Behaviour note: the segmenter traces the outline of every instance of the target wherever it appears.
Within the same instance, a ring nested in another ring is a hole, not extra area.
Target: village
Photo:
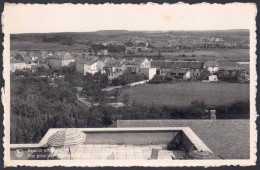
[[[256,21],[257,7],[254,3],[221,5],[211,4],[142,4],[138,5],[124,4],[74,4],[18,5],[5,3],[3,19],[4,30],[3,73],[3,96],[5,134],[4,143],[4,156],[5,166],[82,166],[90,167],[113,166],[164,167],[195,166],[214,167],[230,165],[250,166],[255,164],[256,158],[255,133],[256,105],[256,53]]]
[[[55,51],[53,50],[49,51],[45,50],[11,51],[10,69],[11,73],[17,70],[29,69],[33,71],[40,67],[47,69],[57,70],[63,67],[75,67],[77,72],[84,75],[89,74],[93,75],[99,72],[102,74],[106,74],[110,81],[120,77],[124,72],[129,71],[134,74],[141,74],[145,75],[147,80],[151,80],[157,76],[162,76],[185,80],[201,80],[205,82],[218,81],[218,79],[236,82],[249,82],[249,62],[241,62],[226,60],[195,60],[191,61],[181,60],[154,59],[146,57],[131,57],[133,58],[112,57],[106,48],[95,53],[90,53],[84,50],[64,51]],[[128,49],[126,49],[125,53],[128,53]]]

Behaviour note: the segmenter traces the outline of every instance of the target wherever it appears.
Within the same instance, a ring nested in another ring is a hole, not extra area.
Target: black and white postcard
[[[256,25],[255,18],[257,11],[256,4],[250,3],[211,4],[204,3],[191,5],[183,3],[161,5],[149,3],[140,5],[124,4],[102,4],[98,5],[82,4],[37,4],[5,4],[3,15],[4,49],[4,74],[5,86],[2,90],[4,110],[4,163],[6,167],[23,165],[30,166],[77,166],[86,167],[109,166],[146,166],[161,167],[186,166],[211,166],[234,165],[247,166],[256,164],[256,147],[257,133],[255,121],[257,116],[256,109]]]

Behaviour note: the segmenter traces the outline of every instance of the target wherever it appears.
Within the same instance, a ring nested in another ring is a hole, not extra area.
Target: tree
[[[101,44],[92,44],[91,47],[92,50],[96,53],[100,50],[107,49],[107,47]]]
[[[163,58],[162,54],[160,53],[158,53],[157,58],[159,59]]]
[[[203,80],[208,80],[208,78],[210,75],[211,74],[208,70],[204,69],[203,70],[200,75],[200,79]]]
[[[134,45],[132,41],[128,41],[124,44],[126,45],[124,46],[131,47]]]

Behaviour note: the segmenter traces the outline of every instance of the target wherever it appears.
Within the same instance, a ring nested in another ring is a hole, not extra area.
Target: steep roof
[[[167,62],[161,61],[159,62],[155,61],[153,62],[152,63],[152,67],[160,67],[162,69],[180,69],[184,68],[197,69],[202,69],[203,67],[203,63],[201,62]]]
[[[166,72],[172,73],[176,73],[179,74],[180,73],[184,74],[188,72],[190,70],[186,69],[173,69],[175,70],[170,70]]]
[[[61,52],[57,51],[59,52],[55,52],[53,55],[53,59],[54,58],[62,60],[67,60],[74,59],[74,57],[68,52],[62,52],[64,51]]]
[[[92,65],[98,61],[95,60],[89,60],[83,59],[85,60],[81,60],[77,62],[80,64]]]
[[[190,62],[189,67],[189,68],[194,69],[202,69],[203,67],[203,63],[201,62]]]
[[[225,159],[249,159],[250,151],[250,146],[249,119],[233,119],[225,120],[221,119],[213,120],[192,120],[188,119],[184,120],[184,119],[179,120],[175,119],[176,120],[117,120],[117,127],[190,127],[205,144],[216,154],[218,154]]]
[[[219,70],[233,70],[242,69],[243,67],[239,64],[236,62],[225,60],[220,60],[219,63]]]
[[[135,58],[132,60],[128,60],[127,65],[132,65],[139,66],[147,59],[145,58]]]
[[[108,59],[105,64],[105,67],[122,67],[124,65],[125,61],[124,59]]]
[[[204,66],[209,67],[214,67],[219,66],[219,62],[217,61],[211,60],[213,61],[206,61],[204,62]]]
[[[64,55],[59,57],[59,59],[67,60],[71,59],[75,59],[74,58],[70,53],[65,53]]]

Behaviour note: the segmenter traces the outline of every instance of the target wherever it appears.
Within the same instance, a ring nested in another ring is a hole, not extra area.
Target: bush
[[[241,102],[236,102],[230,105],[221,105],[216,108],[216,113],[217,119],[249,119],[250,115],[250,110],[249,101],[245,102],[243,101],[239,101]]]
[[[172,78],[170,77],[160,75],[156,75],[153,77],[154,78],[150,80],[149,83],[152,84],[153,84],[168,83],[172,81]]]
[[[141,81],[146,80],[147,80],[147,78],[144,74],[134,73],[129,72],[131,71],[126,71],[126,72],[122,74],[122,75],[117,78],[112,80],[111,83],[111,85],[115,86],[122,85],[124,86],[128,84]]]

